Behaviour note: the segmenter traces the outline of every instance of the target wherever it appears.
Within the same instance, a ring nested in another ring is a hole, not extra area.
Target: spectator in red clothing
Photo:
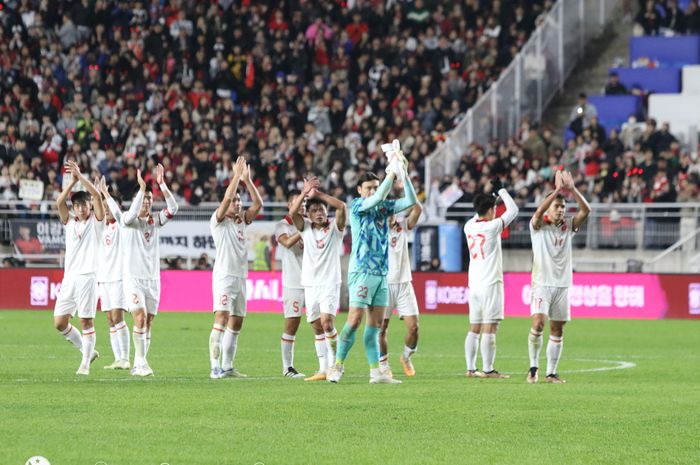
[[[364,33],[368,32],[369,27],[366,23],[362,21],[362,17],[360,12],[354,12],[352,22],[346,26],[346,30],[348,34],[349,38],[353,45],[357,44],[361,39]]]
[[[18,236],[14,240],[15,246],[20,253],[25,254],[40,254],[45,250],[43,245],[36,236],[31,234],[31,227],[24,225],[20,225],[18,229]]]

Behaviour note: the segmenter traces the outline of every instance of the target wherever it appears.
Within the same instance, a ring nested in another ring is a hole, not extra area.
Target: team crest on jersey
[[[568,226],[566,222],[565,221],[561,227],[561,231],[563,232],[566,232],[568,230]]]
[[[325,246],[325,241],[322,239],[318,240],[316,240],[318,250],[319,249],[323,249]]]

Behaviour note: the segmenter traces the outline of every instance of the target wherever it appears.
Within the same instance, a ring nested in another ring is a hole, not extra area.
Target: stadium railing
[[[687,239],[683,242],[684,250],[700,250],[700,235],[690,239],[686,238],[700,227],[700,203],[623,203],[619,204],[593,204],[590,217],[574,240],[575,247],[592,249],[665,250],[683,238]],[[33,202],[14,201],[0,203],[0,242],[9,246],[12,238],[12,220],[34,219],[39,220],[56,219],[57,215],[52,202]],[[519,215],[509,228],[508,237],[503,243],[505,248],[530,248],[529,221],[536,209],[535,203],[521,206]],[[208,221],[219,204],[213,203],[203,203],[196,206],[182,206],[173,221]],[[446,210],[445,220],[462,224],[475,214],[471,203],[456,203]],[[286,204],[267,202],[259,218],[263,220],[277,221],[287,213]],[[165,205],[155,203],[154,210],[161,208]]]
[[[563,90],[564,83],[576,65],[583,57],[586,44],[602,33],[605,26],[614,17],[614,13],[620,2],[612,0],[558,0],[536,29],[516,57],[502,73],[498,79],[467,112],[461,121],[448,135],[445,141],[428,158],[425,168],[426,182],[454,172],[469,145],[475,143],[484,146],[494,139],[504,141],[515,133],[522,119],[526,117],[532,122],[541,122],[544,110],[557,93]]]

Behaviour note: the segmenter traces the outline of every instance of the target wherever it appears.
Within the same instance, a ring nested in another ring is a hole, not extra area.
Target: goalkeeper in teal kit
[[[350,221],[352,237],[352,248],[348,276],[349,298],[349,316],[339,338],[335,364],[328,375],[328,382],[338,383],[344,371],[344,362],[355,341],[357,331],[362,320],[363,313],[367,313],[367,320],[363,336],[364,344],[370,368],[370,384],[380,383],[397,384],[401,382],[379,372],[379,344],[378,337],[381,325],[388,302],[388,238],[389,218],[394,214],[410,208],[417,202],[416,194],[406,172],[405,161],[397,140],[392,144],[386,144],[382,146],[389,158],[389,164],[386,169],[387,174],[381,185],[375,173],[367,173],[359,178],[357,187],[360,197],[353,200],[350,209]],[[385,200],[392,188],[395,179],[403,182],[404,197],[397,200]]]

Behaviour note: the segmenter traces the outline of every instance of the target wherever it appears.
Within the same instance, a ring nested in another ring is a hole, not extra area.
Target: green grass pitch
[[[360,336],[352,351],[341,384],[311,383],[281,377],[279,348],[283,317],[275,314],[250,314],[240,339],[236,366],[252,379],[210,381],[207,348],[212,317],[210,313],[162,314],[156,319],[149,361],[155,372],[154,378],[134,379],[126,373],[102,370],[112,359],[104,315],[97,315],[98,349],[102,354],[87,379],[75,377],[80,355],[52,327],[51,312],[3,311],[0,315],[0,464],[21,465],[31,456],[43,455],[55,465],[365,464],[688,464],[700,462],[700,323],[691,321],[645,321],[577,320],[568,325],[560,371],[567,385],[526,385],[528,319],[509,319],[503,323],[498,339],[497,369],[513,374],[512,380],[465,379],[463,348],[467,316],[425,315],[421,321],[421,340],[415,360],[418,375],[399,386],[368,385],[368,371]],[[296,367],[309,375],[317,367],[310,328],[303,322],[297,338]],[[398,353],[402,346],[403,324],[395,318],[390,332],[394,372],[399,372]]]

